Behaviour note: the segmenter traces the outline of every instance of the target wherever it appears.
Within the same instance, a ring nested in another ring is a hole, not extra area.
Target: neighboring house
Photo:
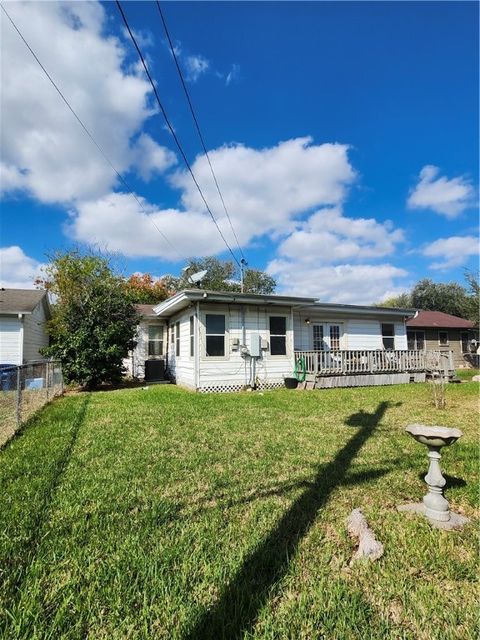
[[[46,329],[46,324],[51,315],[47,292],[42,290],[8,289],[0,288],[0,364],[11,364],[16,365],[45,359],[38,350],[49,345],[48,337]]]
[[[406,321],[408,348],[414,350],[427,350],[448,351],[452,352],[455,367],[468,367],[471,360],[470,356],[476,352],[478,337],[478,330],[471,321],[438,311],[419,311],[415,316]]]
[[[133,374],[142,377],[142,363],[151,358],[164,358],[170,377],[180,385],[203,392],[240,390],[249,386],[260,388],[283,386],[284,377],[292,375],[298,356],[309,362],[308,369],[314,375],[326,368],[330,372],[338,371],[340,359],[353,373],[357,368],[368,373],[367,366],[378,372],[387,369],[392,372],[400,371],[396,353],[405,353],[407,346],[405,319],[413,314],[413,310],[321,303],[312,298],[215,292],[197,289],[182,291],[153,308],[156,323],[149,309],[145,311],[139,330],[138,344],[131,360]],[[390,377],[395,382],[405,382],[405,373],[402,378]]]

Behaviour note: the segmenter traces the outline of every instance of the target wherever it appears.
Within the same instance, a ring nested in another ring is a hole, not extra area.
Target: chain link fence
[[[18,366],[0,365],[0,447],[9,440],[23,423],[38,410],[53,398],[63,393],[63,380],[61,364],[55,361],[41,361]]]

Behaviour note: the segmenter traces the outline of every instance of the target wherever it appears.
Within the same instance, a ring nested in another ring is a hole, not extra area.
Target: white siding
[[[22,322],[18,317],[4,316],[0,316],[0,364],[22,364],[21,359],[21,344],[20,346]]]
[[[369,350],[382,349],[383,345],[381,333],[381,323],[377,320],[349,320],[347,324],[348,340],[348,349],[355,350]]]
[[[330,315],[326,314],[318,315],[304,311],[300,313],[294,312],[295,349],[299,351],[306,350],[313,350],[313,324],[322,324],[326,326],[330,324],[339,324],[344,331],[340,341],[341,349],[356,350],[369,350],[382,349],[383,345],[381,327],[382,323],[393,323],[395,328],[395,349],[407,349],[405,322],[399,322],[398,318],[386,316],[381,318],[370,317],[362,318],[352,318],[347,315]]]
[[[177,384],[190,388],[196,388],[195,375],[195,356],[190,356],[190,316],[196,316],[195,308],[191,307],[190,309],[170,318],[169,337],[168,366],[169,373],[175,380]],[[180,355],[176,355],[176,331],[175,326],[178,321],[180,324]],[[171,335],[172,327],[174,327],[174,341],[171,340]]]
[[[250,365],[251,359],[242,355],[240,348],[236,348],[234,343],[237,339],[239,346],[243,344],[243,336],[242,307],[238,305],[231,305],[201,304],[200,309],[200,319],[199,334],[200,362],[199,389],[217,388],[221,389],[235,386],[239,388],[250,384],[251,380]],[[270,348],[269,316],[285,316],[287,331],[286,340],[287,352],[286,356],[271,356],[269,348],[261,351],[261,357],[256,360],[256,378],[259,386],[269,386],[283,383],[283,378],[292,374],[294,366],[293,337],[290,308],[246,306],[244,308],[246,345],[250,347],[252,335],[258,333],[267,343]],[[206,356],[205,343],[205,313],[225,313],[226,320],[225,357],[219,358]]]
[[[43,302],[40,302],[35,308],[31,314],[25,314],[24,319],[24,341],[23,358],[24,362],[36,361],[46,359],[39,353],[40,348],[48,346],[48,337],[46,327],[46,317]]]

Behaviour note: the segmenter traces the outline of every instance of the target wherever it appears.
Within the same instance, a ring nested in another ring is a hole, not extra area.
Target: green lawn
[[[477,411],[478,384],[470,382],[447,387],[448,410],[434,410],[428,385],[310,391],[278,391],[261,394],[196,395],[171,386],[71,395],[49,405],[0,453],[0,638],[17,640],[58,639],[182,638],[327,639],[467,639],[477,637],[477,518],[478,488]],[[447,496],[455,510],[476,519],[463,532],[446,532],[433,529],[419,516],[397,513],[395,505],[422,498],[427,451],[403,433],[404,427],[411,421],[460,427],[466,436],[442,455],[449,486]],[[355,547],[346,534],[345,521],[353,507],[361,507],[386,551],[377,563],[348,566]]]

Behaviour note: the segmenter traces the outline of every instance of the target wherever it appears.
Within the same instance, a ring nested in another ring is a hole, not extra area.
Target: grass
[[[461,379],[463,381],[471,381],[471,379],[475,376],[480,374],[480,372],[478,369],[468,368],[470,369],[464,368],[466,369],[457,369],[456,373],[457,377]]]
[[[0,638],[20,640],[52,639],[196,638],[314,639],[469,639],[478,637],[476,523],[478,514],[477,383],[448,386],[446,411],[433,409],[428,384],[302,392],[284,390],[260,394],[198,395],[166,386],[67,396],[44,408],[0,453],[1,508],[0,513]],[[425,491],[426,450],[404,434],[403,428],[412,421],[460,427],[466,435],[442,456],[451,507],[475,520],[462,533],[433,530],[420,516],[397,513],[395,505],[420,499]],[[353,507],[361,507],[386,551],[377,563],[348,566],[355,546],[346,533],[345,520]]]

